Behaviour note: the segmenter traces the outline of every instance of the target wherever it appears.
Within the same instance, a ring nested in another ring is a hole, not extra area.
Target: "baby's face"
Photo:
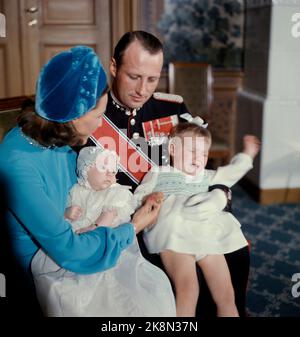
[[[116,172],[106,171],[99,172],[96,166],[96,165],[90,168],[87,174],[87,178],[88,182],[93,190],[99,191],[100,190],[104,190],[111,186],[112,184],[116,183]]]
[[[208,155],[210,144],[204,137],[197,136],[192,133],[186,133],[179,137],[174,138],[170,145],[170,154],[173,160],[173,166],[177,169],[187,174],[195,176],[196,175],[203,171],[206,166],[208,159]]]
[[[87,174],[87,180],[93,190],[99,191],[100,190],[104,190],[111,186],[112,184],[116,183],[117,163],[115,159],[110,157],[108,158],[100,158],[95,165],[90,168]]]

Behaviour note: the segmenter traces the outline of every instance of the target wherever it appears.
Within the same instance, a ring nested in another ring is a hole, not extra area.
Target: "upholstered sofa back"
[[[1,143],[6,133],[17,124],[17,120],[16,120],[18,115],[21,111],[24,101],[28,99],[32,99],[32,97],[25,97],[21,96],[23,97],[8,98],[4,99],[0,99],[0,143]]]

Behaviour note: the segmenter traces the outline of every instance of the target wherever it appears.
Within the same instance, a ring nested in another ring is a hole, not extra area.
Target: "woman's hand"
[[[136,230],[137,233],[144,229],[145,228],[152,225],[156,223],[158,216],[159,211],[164,196],[163,193],[159,192],[155,192],[155,193],[150,194],[146,199],[143,205],[137,210],[133,216],[132,221],[133,225],[135,226]]]

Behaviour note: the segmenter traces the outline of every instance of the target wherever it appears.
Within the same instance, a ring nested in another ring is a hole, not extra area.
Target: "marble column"
[[[247,1],[245,35],[245,64],[244,86],[238,95],[237,118],[237,148],[241,148],[242,135],[246,133],[252,133],[258,136],[262,141],[262,147],[260,155],[255,161],[255,167],[247,176],[248,181],[255,187],[261,202],[266,203],[294,201],[300,201],[300,0],[253,0]]]

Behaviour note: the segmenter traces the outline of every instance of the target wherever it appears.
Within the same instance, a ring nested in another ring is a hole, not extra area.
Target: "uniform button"
[[[132,115],[131,114],[130,110],[126,110],[125,114],[128,116]]]
[[[134,132],[132,137],[134,138],[132,139],[137,139],[141,136],[140,135],[138,132]]]
[[[131,242],[131,240],[129,239],[127,239],[127,244],[128,246]]]
[[[130,123],[133,127],[136,123],[136,120],[135,119],[131,119],[130,122]]]

